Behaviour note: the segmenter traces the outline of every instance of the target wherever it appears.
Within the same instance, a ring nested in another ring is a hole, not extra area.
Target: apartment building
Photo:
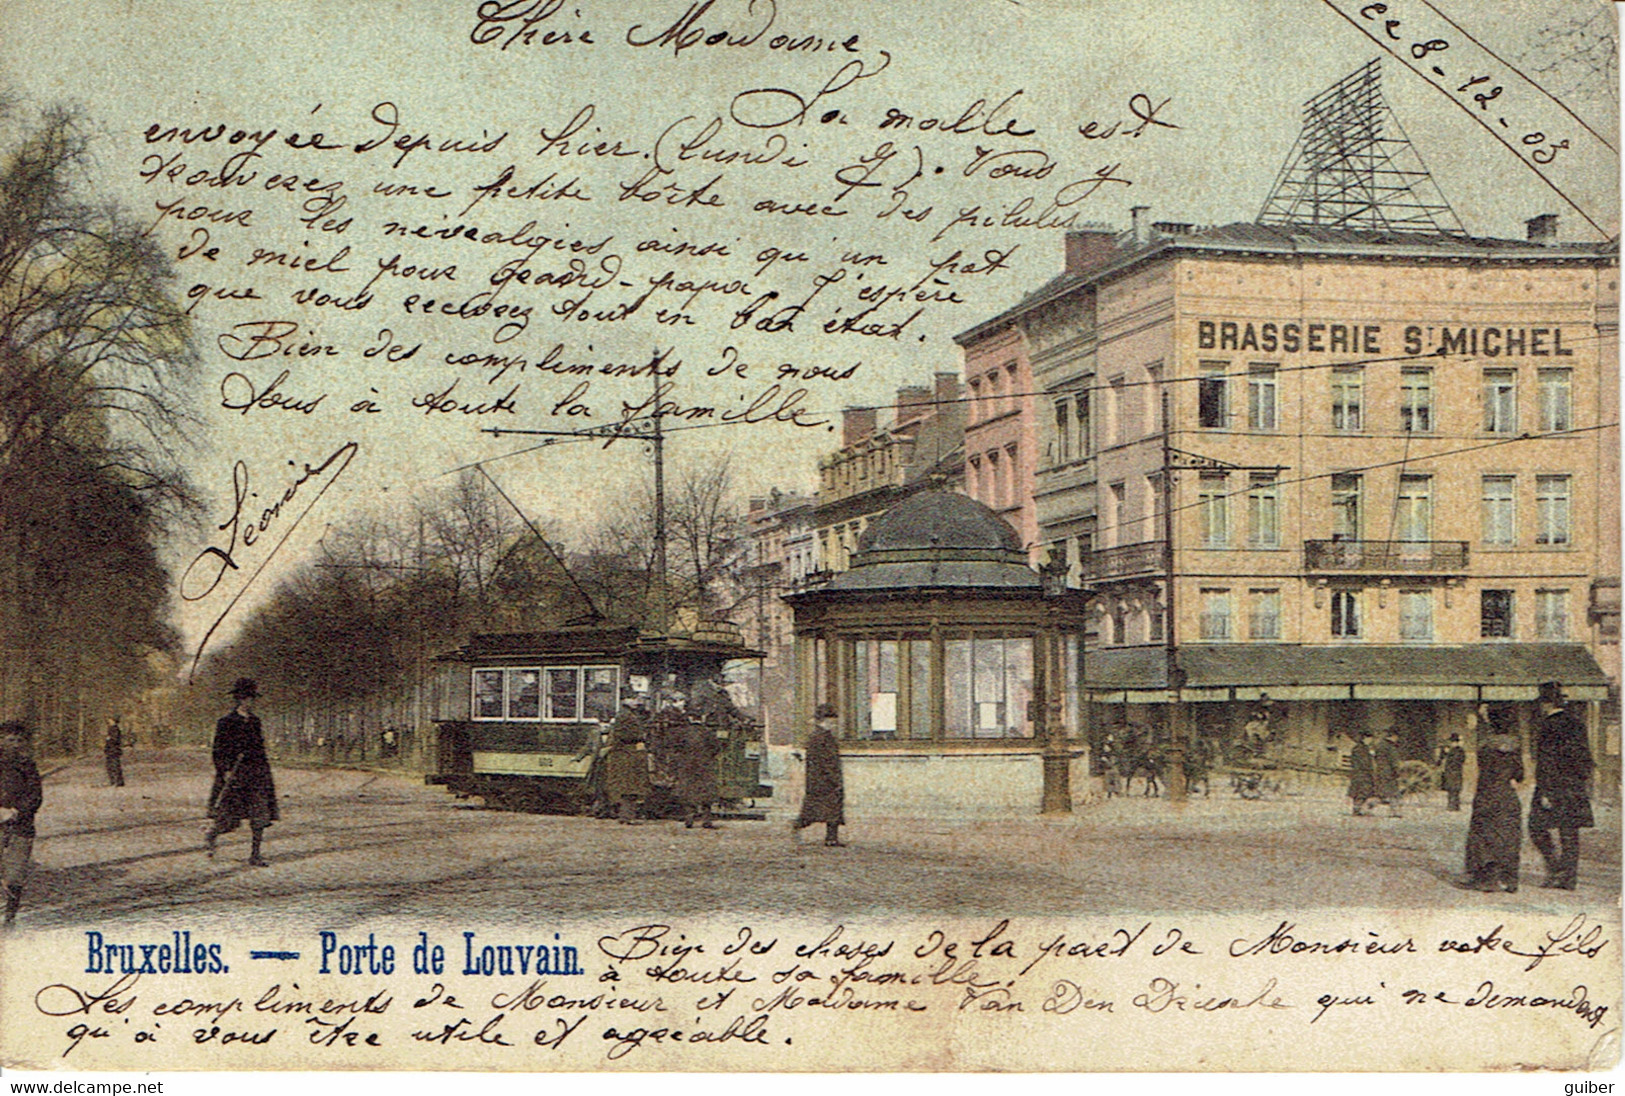
[[[1335,769],[1354,729],[1397,730],[1405,755],[1423,759],[1485,699],[1532,700],[1538,680],[1555,675],[1591,706],[1600,753],[1617,765],[1619,652],[1618,245],[1558,243],[1554,216],[1533,218],[1523,240],[1242,223],[1207,228],[1141,219],[1132,233],[1072,232],[1062,274],[1012,309],[960,337],[979,362],[1004,354],[1034,379],[1033,543],[1068,560],[1073,582],[1091,593],[1093,625],[1082,678],[1095,705],[1095,736],[1117,723],[1206,738],[1228,749],[1251,714],[1267,717],[1271,755],[1284,764]]]

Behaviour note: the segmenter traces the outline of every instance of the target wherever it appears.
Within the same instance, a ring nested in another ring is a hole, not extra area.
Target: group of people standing
[[[670,761],[671,792],[681,806],[686,828],[716,829],[712,808],[717,795],[717,758],[721,742],[714,727],[702,719],[683,720],[661,728],[659,720],[648,712],[645,699],[635,696],[628,698],[608,732],[607,743],[601,757],[603,797],[608,813],[624,824],[635,823],[654,794],[654,781],[650,766],[650,738],[657,730],[669,736],[665,753]]]
[[[1399,757],[1396,733],[1390,732],[1380,735],[1367,731],[1361,734],[1349,756],[1350,777],[1348,791],[1355,816],[1371,815],[1378,806],[1384,806],[1392,818],[1400,815]]]
[[[1575,890],[1578,871],[1580,830],[1594,826],[1589,787],[1594,765],[1584,725],[1564,704],[1561,683],[1550,680],[1539,687],[1540,710],[1534,730],[1535,789],[1528,816],[1528,835],[1546,863],[1544,887]],[[1465,874],[1455,882],[1466,890],[1516,892],[1519,882],[1524,807],[1514,786],[1526,779],[1516,706],[1509,702],[1479,704],[1477,770],[1465,851]],[[1364,733],[1350,753],[1348,795],[1355,815],[1367,815],[1383,804],[1394,817],[1400,814],[1399,760],[1396,734],[1378,735]],[[1440,785],[1447,794],[1448,810],[1460,811],[1465,757],[1459,734],[1452,734],[1439,754]]]
[[[1527,819],[1528,832],[1546,867],[1545,888],[1576,889],[1580,851],[1580,830],[1595,825],[1590,800],[1590,785],[1594,764],[1583,723],[1564,705],[1560,683],[1547,681],[1540,689],[1540,710],[1533,743],[1535,787]],[[1465,854],[1465,875],[1456,883],[1467,890],[1515,892],[1518,888],[1521,859],[1522,805],[1514,785],[1523,781],[1525,774],[1515,709],[1506,704],[1481,705],[1477,776]]]

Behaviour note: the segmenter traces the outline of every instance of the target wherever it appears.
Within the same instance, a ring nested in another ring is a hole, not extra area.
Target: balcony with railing
[[[1081,561],[1081,577],[1086,583],[1118,579],[1163,571],[1165,565],[1164,542],[1159,540],[1138,543],[1091,551]]]
[[[1309,540],[1304,542],[1305,571],[1356,571],[1430,573],[1463,571],[1468,567],[1468,543],[1461,541]]]

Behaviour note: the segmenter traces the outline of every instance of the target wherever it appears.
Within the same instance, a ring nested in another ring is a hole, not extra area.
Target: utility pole
[[[669,627],[667,597],[667,539],[665,506],[662,416],[660,402],[660,375],[657,367],[652,370],[654,397],[652,436],[654,471],[655,517],[655,547],[654,576],[656,591],[656,622],[658,635],[666,636]],[[658,364],[659,358],[657,349],[654,361]]]
[[[1174,461],[1171,440],[1172,417],[1167,404],[1169,392],[1160,393],[1163,401],[1162,472],[1165,592],[1165,671],[1168,696],[1168,726],[1170,741],[1168,783],[1171,800],[1184,800],[1187,791],[1184,770],[1185,753],[1191,748],[1188,712],[1182,699],[1184,673],[1178,665],[1176,634],[1177,624],[1175,585]]]

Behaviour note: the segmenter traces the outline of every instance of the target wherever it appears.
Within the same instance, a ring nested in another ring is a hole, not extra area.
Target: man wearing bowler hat
[[[218,835],[234,831],[246,818],[251,830],[250,866],[268,866],[261,854],[263,830],[278,818],[275,788],[265,748],[261,723],[252,712],[252,700],[258,696],[255,680],[246,677],[237,679],[231,691],[235,709],[218,721],[213,746],[214,779],[209,798],[209,816],[215,820],[204,836],[208,857],[214,857]]]

